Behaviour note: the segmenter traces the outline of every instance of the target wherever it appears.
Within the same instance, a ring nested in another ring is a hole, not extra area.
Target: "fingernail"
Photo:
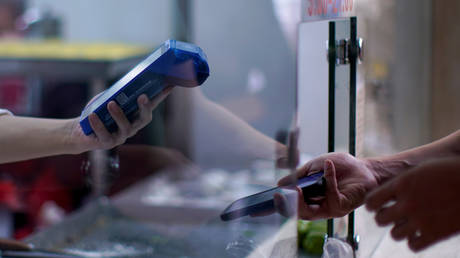
[[[141,103],[144,105],[146,105],[148,103],[148,99],[144,94],[142,97]]]
[[[114,101],[109,101],[107,104],[107,109],[110,109],[108,110],[113,111],[113,106],[112,102]]]

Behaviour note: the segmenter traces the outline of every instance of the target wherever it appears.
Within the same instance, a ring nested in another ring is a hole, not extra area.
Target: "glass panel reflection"
[[[175,8],[190,7],[185,11],[192,14],[188,41],[195,43],[205,51],[210,65],[210,78],[202,87],[193,89],[175,88],[170,96],[154,110],[151,123],[121,145],[108,151],[94,151],[77,155],[67,155],[29,161],[32,166],[23,168],[27,176],[21,175],[18,168],[30,163],[19,163],[1,167],[2,176],[20,185],[28,199],[22,201],[24,205],[34,204],[31,209],[16,211],[24,218],[17,223],[29,230],[20,236],[37,247],[91,257],[293,257],[297,255],[297,192],[291,188],[281,188],[265,194],[263,198],[254,196],[241,201],[237,209],[256,208],[225,221],[221,215],[228,206],[235,201],[275,187],[279,179],[291,173],[287,147],[293,128],[296,109],[296,68],[293,29],[282,24],[272,2],[263,0],[249,2],[241,0],[221,4],[211,0],[198,0],[189,5],[177,5],[168,1],[157,2],[153,8],[150,2],[138,0],[130,4],[113,5],[109,8],[119,14],[124,13],[123,7],[131,11],[123,25],[116,22],[119,16],[105,13],[99,4],[92,5],[96,11],[78,13],[81,3],[63,5],[57,1],[46,1],[62,20],[62,34],[53,35],[71,43],[79,41],[119,41],[125,34],[127,46],[143,45],[136,54],[117,59],[82,58],[76,48],[77,56],[66,56],[63,62],[44,54],[41,67],[26,59],[1,60],[7,69],[13,60],[21,69],[2,71],[1,76],[18,76],[21,83],[32,79],[36,84],[23,86],[33,88],[28,94],[33,95],[35,107],[18,109],[25,115],[60,118],[78,117],[89,100],[119,79],[168,37],[176,36],[178,31],[166,32],[184,20]],[[85,23],[94,22],[86,32],[78,29],[77,22]],[[35,29],[29,36],[39,38],[48,36]],[[101,44],[97,49],[97,53],[107,51],[106,45]],[[153,15],[141,9],[154,9],[159,15]],[[95,28],[100,28],[107,34],[95,32]],[[162,27],[157,31],[144,29],[149,28]],[[165,19],[165,13],[170,13],[170,20]],[[77,45],[85,51],[86,45]],[[30,1],[38,5],[42,1]],[[134,21],[143,21],[142,26]],[[117,35],[110,35],[114,29]]]
[[[350,125],[350,64],[338,64],[335,68],[335,132],[334,141],[335,145],[334,148],[336,152],[340,152],[349,153],[349,141],[350,133],[349,135]],[[339,21],[335,21],[335,38],[336,42],[343,40],[349,40],[351,37],[350,24],[350,20],[341,20]],[[346,239],[348,231],[348,216],[343,218],[334,219],[334,230],[335,236],[344,239]]]

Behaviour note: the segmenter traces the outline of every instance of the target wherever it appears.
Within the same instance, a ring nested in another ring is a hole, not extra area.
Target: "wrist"
[[[363,161],[366,167],[374,177],[378,185],[381,185],[384,180],[385,182],[384,176],[381,172],[383,166],[381,161],[377,159],[371,158],[365,158],[367,159],[363,159]]]
[[[395,176],[409,169],[414,166],[408,161],[404,159],[388,158],[368,158],[363,160],[366,166],[369,170],[374,176],[378,184],[381,185]]]
[[[68,119],[64,120],[61,121],[63,121],[62,132],[63,132],[62,137],[62,141],[64,148],[65,153],[68,154],[80,154],[82,153],[90,150],[81,140],[77,135],[81,130],[79,126],[78,119]]]

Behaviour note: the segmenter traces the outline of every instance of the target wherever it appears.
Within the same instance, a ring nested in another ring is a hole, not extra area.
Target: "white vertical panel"
[[[305,23],[300,26],[299,33],[299,52],[298,57],[299,61],[298,74],[298,113],[300,132],[299,145],[300,151],[311,156],[316,156],[327,152],[328,128],[328,71],[327,46],[328,34],[329,30],[327,21],[315,22]]]

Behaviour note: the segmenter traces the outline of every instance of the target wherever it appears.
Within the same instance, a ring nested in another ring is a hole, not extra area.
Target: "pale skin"
[[[146,95],[141,95],[137,100],[139,107],[139,114],[136,120],[130,123],[118,105],[113,101],[108,103],[108,110],[118,127],[117,131],[113,133],[109,133],[95,113],[89,116],[90,124],[94,132],[92,135],[86,136],[83,132],[79,124],[79,118],[65,119],[47,119],[6,115],[0,116],[0,154],[0,163],[5,163],[63,154],[77,154],[92,150],[103,149],[110,149],[124,143],[127,139],[135,134],[152,120],[152,112],[158,104],[166,98],[173,88],[169,87],[150,101]]]
[[[367,158],[359,159],[343,153],[333,153],[324,155],[310,161],[298,170],[296,177],[301,178],[317,171],[324,170],[327,183],[327,190],[325,198],[321,199],[319,204],[308,205],[299,201],[298,210],[300,218],[311,220],[344,216],[363,204],[371,211],[376,213],[376,221],[380,226],[392,225],[391,235],[396,240],[407,240],[409,247],[416,252],[453,235],[460,231],[460,223],[458,219],[460,212],[460,205],[457,200],[460,195],[460,130],[450,135],[432,143],[387,157]],[[289,184],[292,180],[291,176],[280,180],[279,185]],[[299,199],[303,200],[302,192],[298,189]]]
[[[193,119],[195,127],[194,130],[206,136],[204,140],[207,142],[212,142],[212,144],[202,144],[200,151],[212,154],[223,155],[230,157],[234,157],[235,162],[242,163],[256,159],[276,160],[277,167],[287,167],[287,151],[286,146],[278,142],[257,130],[251,126],[246,122],[219,104],[208,99],[199,88],[190,89],[178,88],[173,94],[186,95],[191,98],[191,105],[186,105],[177,108],[176,113],[181,114],[187,114],[186,110],[192,110],[190,115]],[[174,138],[188,136],[188,134],[184,134],[185,130],[175,132]],[[187,128],[188,124],[180,124],[175,125],[176,128]],[[219,159],[219,155],[212,158]],[[186,141],[189,139],[182,139]]]
[[[383,226],[392,225],[391,234],[395,240],[407,240],[409,247],[414,251],[419,251],[435,243],[454,235],[460,231],[460,225],[458,218],[460,211],[460,206],[458,203],[460,180],[460,158],[455,158],[441,159],[422,164],[411,170],[404,173],[397,178],[386,183],[369,195],[366,201],[366,207],[370,210],[376,212],[375,219],[378,225]],[[389,201],[395,201],[390,205],[386,205]]]

